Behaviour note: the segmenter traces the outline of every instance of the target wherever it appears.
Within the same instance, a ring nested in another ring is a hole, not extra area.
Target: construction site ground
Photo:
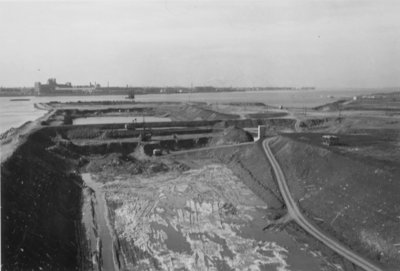
[[[2,150],[8,150],[2,162],[2,190],[7,192],[2,199],[3,244],[7,249],[1,252],[5,269],[65,269],[76,267],[85,270],[95,270],[106,266],[112,270],[174,269],[189,270],[240,270],[250,266],[254,270],[358,270],[354,266],[311,237],[291,221],[268,227],[285,217],[285,207],[270,165],[260,144],[252,141],[258,125],[266,125],[266,137],[276,137],[272,149],[286,176],[291,192],[304,213],[324,230],[355,250],[390,270],[400,265],[399,198],[400,163],[399,159],[400,99],[396,93],[337,102],[312,109],[276,108],[258,103],[241,104],[96,102],[90,103],[47,104],[53,111],[39,121],[6,134],[2,139]],[[72,125],[76,118],[110,116],[137,116],[138,120],[142,115],[170,118],[170,124],[137,123],[134,132],[122,124]],[[322,145],[321,136],[329,134],[338,136],[340,144],[333,146]],[[154,132],[150,140],[143,140],[138,136],[146,129]],[[164,149],[161,156],[152,155],[155,148]],[[173,129],[183,129],[182,134],[174,135]]]

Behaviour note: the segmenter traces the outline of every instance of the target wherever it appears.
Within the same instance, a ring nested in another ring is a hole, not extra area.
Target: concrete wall
[[[267,125],[272,128],[294,128],[295,120],[291,119],[235,119],[233,120],[223,120],[201,121],[190,121],[168,122],[158,122],[144,123],[136,123],[133,125],[137,128],[148,127],[208,127],[213,126],[219,123],[222,126],[216,128],[222,128],[232,126],[236,126],[240,128],[247,128],[256,127],[259,125]],[[72,126],[77,127],[89,127],[103,129],[124,129],[126,124],[122,123],[116,124],[110,123],[112,124],[104,124],[82,125],[69,125],[64,128],[70,129]]]

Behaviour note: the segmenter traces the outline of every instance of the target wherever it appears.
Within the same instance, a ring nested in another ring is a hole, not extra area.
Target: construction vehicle
[[[139,141],[147,141],[151,140],[152,136],[152,134],[151,130],[143,128],[144,129],[140,132],[139,137]]]

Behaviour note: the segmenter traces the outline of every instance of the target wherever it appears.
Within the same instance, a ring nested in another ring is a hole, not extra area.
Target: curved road
[[[331,237],[326,235],[319,229],[304,217],[291,195],[283,173],[269,146],[269,141],[272,139],[265,139],[263,142],[263,147],[266,154],[270,162],[276,176],[279,188],[280,191],[287,207],[288,213],[297,223],[300,226],[306,231],[313,236],[340,255],[352,262],[354,264],[368,271],[381,271],[382,269],[376,265],[350,249]]]

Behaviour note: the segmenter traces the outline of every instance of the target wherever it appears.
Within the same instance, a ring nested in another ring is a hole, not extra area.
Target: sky
[[[225,87],[286,86],[299,87],[303,86],[368,88],[400,86],[400,1],[394,0],[228,0],[157,0],[127,1],[53,1],[49,2],[27,1],[0,2],[0,86],[33,86],[35,81],[45,82],[49,78],[56,78],[59,83],[70,82],[75,86],[97,82],[102,85],[137,86],[215,86]]]

